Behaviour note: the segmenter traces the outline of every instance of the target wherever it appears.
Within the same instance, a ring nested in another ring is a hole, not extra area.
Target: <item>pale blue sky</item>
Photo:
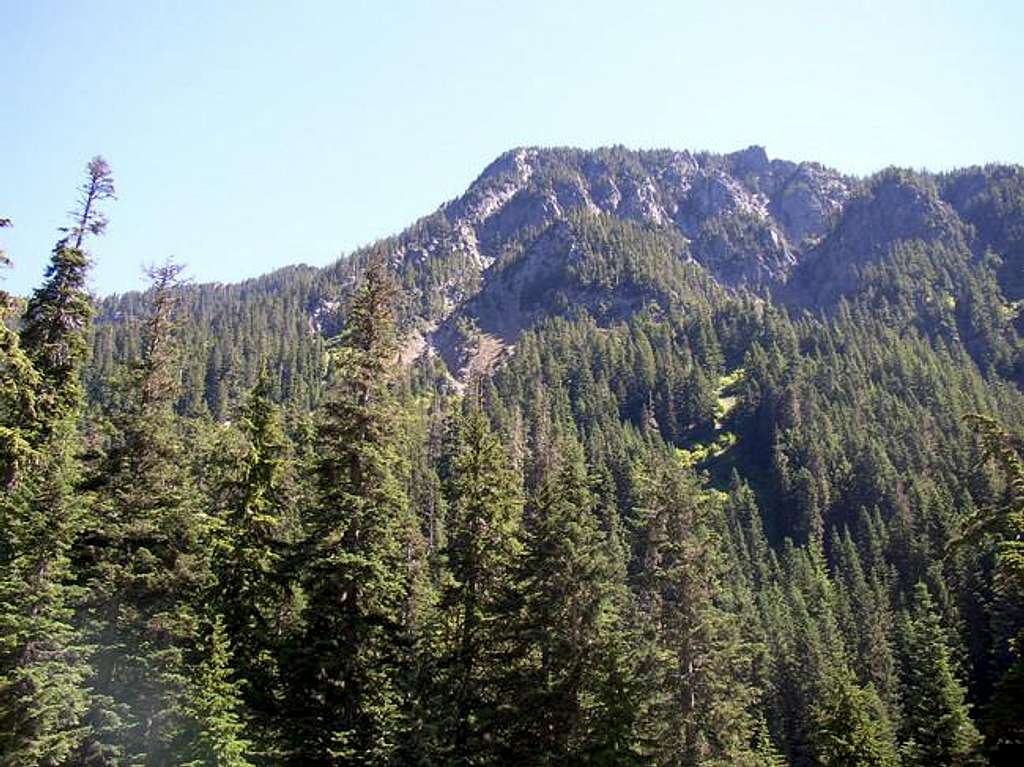
[[[196,280],[237,280],[300,261],[317,264],[401,228],[461,192],[494,156],[515,145],[670,147],[729,151],[759,142],[774,157],[817,160],[862,175],[890,164],[941,169],[989,161],[1024,162],[1024,4],[1018,0],[954,2],[803,2],[572,1],[425,2],[207,2],[0,0],[0,214],[14,218],[16,228],[0,234],[17,268],[7,276],[6,289],[24,293],[37,283],[88,157],[102,152],[114,168],[120,200],[110,206],[109,234],[91,245],[96,258],[93,287],[102,294],[141,286],[141,266],[174,255]]]

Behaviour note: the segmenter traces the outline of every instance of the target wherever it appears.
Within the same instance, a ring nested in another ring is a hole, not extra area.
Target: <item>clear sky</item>
[[[1017,0],[738,2],[544,0],[377,2],[322,0],[315,2],[105,0],[0,0],[0,213],[16,223],[0,235],[16,265],[4,287],[23,294],[37,283],[88,157],[101,152],[115,171],[119,200],[111,205],[108,236],[93,242],[95,291],[103,294],[141,286],[141,266],[174,255],[196,280],[237,280],[299,261],[318,264],[405,226],[461,192],[494,156],[516,145],[669,147],[726,151],[762,143],[773,157],[816,160],[861,175],[891,164],[942,169],[990,161],[1024,162],[1024,2]]]

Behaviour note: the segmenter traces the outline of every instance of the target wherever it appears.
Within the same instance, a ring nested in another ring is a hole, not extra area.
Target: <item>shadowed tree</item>
[[[179,386],[179,349],[175,326],[175,308],[182,266],[169,262],[149,270],[153,282],[140,357],[132,365],[121,405],[112,415],[111,440],[92,480],[96,504],[76,554],[83,584],[88,591],[85,619],[91,641],[97,646],[91,685],[96,691],[89,719],[94,731],[81,757],[86,763],[136,759],[146,764],[161,764],[185,750],[198,735],[186,712],[193,692],[192,665],[204,655],[199,645],[201,617],[206,610],[205,598],[212,586],[210,516],[201,512],[195,483],[189,474],[179,422],[173,412]]]
[[[57,765],[65,761],[87,733],[80,718],[87,705],[88,650],[72,619],[76,591],[71,584],[69,552],[82,523],[81,496],[74,491],[79,478],[75,456],[78,447],[77,426],[84,400],[80,379],[88,351],[87,335],[94,308],[85,286],[90,261],[82,248],[86,235],[102,234],[105,220],[98,203],[113,196],[113,181],[107,164],[98,156],[88,164],[79,207],[70,213],[77,229],[74,236],[57,241],[43,284],[29,299],[21,324],[20,340],[0,318],[0,447],[4,488],[0,498],[0,751],[4,764]],[[6,316],[7,296],[2,297]]]
[[[310,537],[304,555],[304,586],[308,596],[307,631],[292,678],[297,729],[294,748],[300,762],[330,765],[389,765],[406,729],[402,682],[410,592],[409,554],[417,528],[400,479],[401,463],[396,441],[397,407],[393,391],[397,345],[394,313],[398,290],[380,260],[369,266],[355,294],[335,352],[329,392],[320,415],[316,477],[320,497],[306,519]]]
[[[494,732],[496,711],[502,703],[497,680],[506,670],[502,659],[507,650],[507,625],[510,615],[506,604],[516,559],[521,551],[520,531],[521,493],[503,446],[491,431],[484,414],[475,406],[468,415],[456,413],[449,418],[443,482],[447,507],[447,543],[442,553],[445,569],[439,612],[441,641],[435,717],[444,740],[440,750],[445,764],[484,764],[495,752]]]
[[[949,765],[956,767],[985,763],[980,757],[981,736],[970,719],[965,690],[956,677],[947,638],[941,625],[931,597],[925,584],[919,582],[913,591],[913,603],[898,624],[897,638],[900,646],[902,721],[900,731],[905,767],[924,767],[928,765]]]

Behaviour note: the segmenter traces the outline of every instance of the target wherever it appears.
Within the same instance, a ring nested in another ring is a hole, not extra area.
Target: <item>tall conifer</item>
[[[498,711],[506,702],[501,680],[507,677],[509,657],[509,598],[518,557],[521,553],[521,493],[508,456],[479,408],[473,405],[468,414],[454,413],[449,422],[443,478],[447,512],[447,541],[442,553],[444,572],[439,604],[440,646],[437,711],[441,758],[444,763],[469,765],[493,762],[497,749]]]
[[[983,763],[979,756],[981,737],[971,720],[965,699],[966,691],[957,679],[947,637],[941,625],[931,597],[925,584],[920,582],[915,588],[909,612],[903,614],[898,625],[897,637],[899,642],[902,715],[900,734],[904,756],[903,767],[921,767],[940,764],[955,767]]]
[[[183,752],[195,735],[186,713],[191,686],[191,668],[199,659],[200,618],[211,582],[209,516],[200,511],[173,408],[178,392],[179,349],[175,330],[175,307],[181,266],[170,262],[151,270],[153,283],[141,354],[131,368],[122,406],[111,415],[114,435],[91,481],[96,500],[92,516],[78,548],[78,564],[88,595],[85,617],[91,640],[97,647],[91,684],[95,692],[89,719],[95,730],[82,759],[138,759],[155,766]]]
[[[627,628],[628,603],[623,572],[616,564],[617,539],[602,528],[596,498],[591,489],[582,449],[568,434],[559,440],[556,464],[550,467],[527,510],[525,548],[516,585],[522,604],[514,636],[525,656],[515,697],[516,704],[511,757],[539,764],[632,764],[639,757],[633,706],[638,695]]]
[[[4,464],[0,470],[5,485],[0,496],[0,754],[4,764],[56,765],[66,760],[88,732],[79,718],[86,707],[87,649],[72,622],[74,591],[70,581],[69,552],[80,527],[82,508],[74,488],[79,479],[76,464],[77,424],[83,406],[80,376],[88,351],[87,335],[94,309],[85,284],[90,261],[82,248],[85,234],[101,234],[105,223],[97,205],[114,194],[111,173],[99,156],[88,164],[79,207],[71,214],[77,228],[56,244],[43,284],[30,298],[22,321],[20,342],[6,326],[0,328],[0,373],[3,388],[0,402],[0,451]],[[2,298],[5,324],[7,296]]]
[[[298,717],[294,748],[299,762],[338,765],[380,765],[389,764],[403,736],[405,714],[402,677],[407,637],[405,630],[410,586],[408,543],[417,534],[400,478],[400,459],[396,444],[396,404],[392,389],[397,352],[395,319],[396,285],[379,260],[368,268],[355,294],[336,348],[328,395],[319,416],[317,477],[319,500],[307,519],[309,542],[304,558],[304,587],[307,595],[306,634],[293,681]]]

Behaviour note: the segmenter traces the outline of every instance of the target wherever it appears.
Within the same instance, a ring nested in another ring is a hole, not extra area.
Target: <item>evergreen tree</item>
[[[276,703],[280,690],[278,659],[281,649],[276,645],[282,634],[282,612],[286,600],[283,556],[293,503],[288,496],[290,488],[289,444],[278,408],[270,398],[269,376],[265,367],[240,410],[237,425],[241,443],[238,457],[232,457],[228,480],[217,490],[221,507],[214,567],[217,582],[216,605],[223,619],[223,633],[231,648],[233,670],[246,681],[244,696],[256,715],[269,727],[269,719],[279,714]]]
[[[16,307],[7,292],[0,291],[0,482],[5,490],[13,489],[24,472],[26,464],[33,454],[32,443],[36,426],[36,397],[42,385],[39,373],[21,346],[19,335],[9,325]],[[9,263],[5,253],[0,249],[0,269],[8,267]],[[0,229],[10,225],[9,219],[0,219]]]
[[[902,719],[900,731],[905,767],[914,767],[939,764],[956,766],[982,763],[979,757],[981,738],[970,718],[964,689],[956,677],[947,638],[926,585],[920,582],[914,589],[912,605],[900,622],[897,634],[900,646]]]
[[[813,738],[816,761],[824,767],[897,767],[900,763],[889,721],[881,701],[871,686],[860,687],[850,673],[841,668],[830,670],[819,699],[813,706]]]
[[[794,765],[898,764],[896,740],[884,705],[872,685],[861,685],[850,667],[836,617],[835,586],[828,578],[823,555],[815,548],[796,548],[787,540],[783,553],[783,565],[777,598],[761,599],[766,615],[765,626],[774,662],[773,677],[769,682],[774,699],[772,708],[787,755]]]
[[[714,599],[719,592],[722,565],[719,543],[709,523],[712,499],[701,495],[692,476],[670,458],[655,454],[638,479],[639,503],[635,513],[642,522],[636,555],[635,588],[645,621],[652,653],[648,688],[652,696],[644,734],[656,765],[684,765],[717,760],[734,764],[751,762],[754,724],[750,711],[755,697],[749,678],[750,658],[733,619]]]
[[[75,488],[78,478],[75,454],[78,443],[76,430],[83,403],[80,376],[88,351],[87,335],[93,309],[85,284],[89,261],[81,247],[86,233],[102,233],[97,204],[114,193],[109,170],[101,157],[89,162],[80,210],[72,214],[80,227],[71,245],[66,237],[57,243],[42,286],[30,298],[22,322],[20,342],[6,326],[7,298],[4,293],[0,337],[0,408],[0,450],[4,490],[0,498],[0,758],[4,764],[56,765],[65,762],[87,733],[80,718],[86,707],[87,648],[72,621],[75,593],[71,581],[69,553],[81,524],[82,509]]]
[[[84,619],[96,651],[91,682],[95,699],[88,719],[94,731],[79,759],[87,764],[109,760],[137,760],[157,766],[186,751],[193,735],[185,712],[191,681],[192,666],[198,659],[199,622],[212,581],[209,559],[210,541],[209,515],[201,514],[173,409],[178,384],[178,350],[175,334],[175,299],[181,266],[169,262],[152,270],[154,285],[141,356],[132,368],[122,409],[112,414],[113,436],[90,481],[96,500],[90,522],[79,543],[77,555],[80,577],[88,593]]]
[[[525,549],[519,568],[516,588],[521,604],[519,617],[513,628],[523,661],[515,679],[512,734],[504,763],[525,762],[536,764],[630,764],[638,758],[632,707],[638,689],[630,684],[624,575],[615,565],[613,539],[601,530],[596,499],[590,488],[582,451],[576,442],[567,436],[556,447],[557,463],[550,468],[527,511]]]
[[[879,581],[879,573],[866,573],[858,551],[849,532],[845,532],[833,546],[833,557],[836,561],[836,584],[837,602],[843,604],[845,616],[841,626],[861,684],[873,686],[893,714],[897,709],[897,681],[896,664],[892,648],[893,620],[888,595]]]
[[[307,520],[309,534],[303,580],[308,602],[305,639],[293,674],[295,705],[299,713],[293,748],[300,763],[389,765],[405,730],[403,679],[410,590],[410,544],[416,532],[400,479],[401,470],[396,441],[396,404],[392,389],[397,351],[394,312],[397,291],[382,262],[369,267],[353,299],[337,346],[328,396],[319,420],[317,479],[320,499]]]
[[[246,755],[250,743],[244,738],[245,726],[238,713],[242,706],[240,683],[233,678],[229,641],[221,618],[217,615],[210,629],[209,638],[188,690],[187,701],[183,707],[191,719],[195,734],[186,749],[191,760],[184,763],[182,767],[252,767]]]
[[[104,232],[107,220],[98,207],[102,201],[113,197],[114,190],[111,172],[104,158],[96,157],[88,163],[78,208],[71,213],[73,225],[55,247],[43,286],[36,291],[29,301],[22,319],[21,341],[23,347],[46,383],[37,404],[40,424],[44,431],[80,408],[82,393],[80,381],[81,369],[88,353],[88,328],[93,312],[92,303],[85,284],[89,263],[88,257],[81,247],[86,235],[98,235]]]
[[[998,467],[1006,486],[1000,497],[988,504],[966,520],[962,533],[953,545],[972,544],[995,550],[995,561],[991,577],[995,613],[993,622],[997,628],[995,654],[999,664],[999,677],[984,717],[984,728],[994,759],[1013,758],[1024,742],[1024,613],[1024,602],[1024,462],[1020,448],[1003,428],[992,418],[974,414],[967,419],[980,435],[983,455]]]
[[[508,623],[511,616],[509,601],[515,567],[521,552],[521,495],[508,457],[479,408],[472,405],[467,415],[457,413],[450,417],[442,475],[447,514],[446,544],[442,552],[443,571],[438,616],[440,623],[436,728],[441,737],[439,758],[442,764],[493,764],[498,747],[496,734],[498,711],[506,703],[501,680],[508,673],[509,651]]]
[[[816,256],[791,265],[777,248],[795,225],[685,205],[655,228],[579,209],[578,180],[600,205],[609,188],[674,200],[678,155],[617,150],[529,152],[530,179],[510,207],[476,230],[487,271],[466,243],[458,203],[403,234],[321,270],[299,266],[241,284],[175,287],[176,267],[160,269],[155,290],[103,298],[94,325],[85,288],[87,238],[104,230],[103,201],[114,194],[108,167],[94,159],[71,224],[54,250],[45,283],[27,301],[0,295],[0,765],[104,766],[185,764],[576,765],[868,765],[980,763],[976,722],[993,763],[1013,763],[1024,737],[1024,472],[1019,435],[1024,424],[1024,321],[1020,315],[1024,172],[1003,166],[935,176],[892,170],[853,185],[819,167],[763,176],[749,156],[693,156],[699,173],[768,196],[767,215],[844,187],[844,204],[803,242]],[[758,295],[722,288],[768,253],[793,279]],[[398,352],[396,325],[427,338],[427,351],[406,370],[411,343]],[[410,299],[398,307],[381,261],[391,263]],[[453,400],[468,403],[441,438],[443,414]],[[339,286],[354,286],[333,317]]]

